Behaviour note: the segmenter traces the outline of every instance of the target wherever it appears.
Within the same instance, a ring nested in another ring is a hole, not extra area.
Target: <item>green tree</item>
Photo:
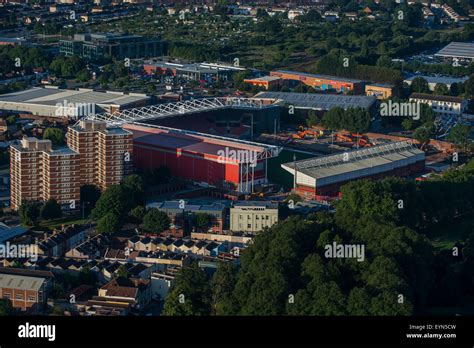
[[[178,273],[171,287],[165,302],[163,311],[163,315],[174,316],[192,316],[207,315],[211,314],[211,293],[209,283],[204,272],[198,267],[197,263],[193,263],[190,267],[183,267]]]
[[[36,202],[28,202],[28,201],[22,203],[19,209],[19,214],[21,223],[24,225],[35,225],[37,221],[40,216],[40,210],[41,204]]]
[[[90,184],[86,184],[81,186],[80,191],[80,196],[81,208],[85,210],[84,211],[85,215],[87,216],[95,206],[101,195],[101,191],[100,190],[96,185]]]
[[[432,135],[432,131],[429,127],[421,126],[422,127],[418,127],[413,134],[414,139],[415,139],[419,142],[424,146],[429,143],[430,139]]]
[[[449,95],[450,93],[450,91],[446,85],[441,83],[437,83],[435,86],[434,90],[434,94],[441,95]]]
[[[420,77],[417,77],[412,80],[410,87],[411,92],[420,93],[429,93],[430,90],[429,89],[428,83],[424,78]]]
[[[6,316],[11,315],[15,312],[14,311],[11,300],[5,298],[1,298],[3,299],[0,299],[0,316]]]
[[[160,233],[166,230],[170,227],[171,221],[166,213],[152,207],[146,214],[143,219],[144,229],[150,232],[156,233]]]
[[[111,213],[108,213],[102,217],[97,221],[97,232],[100,233],[110,234],[118,231],[120,227],[120,220],[117,215],[113,214],[115,213],[109,212]]]
[[[41,218],[47,220],[56,219],[61,217],[62,216],[62,212],[61,207],[58,203],[55,198],[50,198],[49,200],[45,202],[41,208],[40,213]]]
[[[47,128],[44,133],[43,135],[43,139],[47,139],[51,140],[52,143],[56,145],[60,145],[64,144],[64,135],[61,129],[57,128]]]
[[[204,213],[198,213],[195,215],[195,219],[194,219],[196,227],[200,230],[205,230],[210,227],[212,221],[212,217],[210,214]]]
[[[94,219],[99,219],[109,213],[113,213],[116,217],[120,217],[125,215],[127,206],[127,202],[128,198],[125,193],[123,189],[120,185],[112,185],[104,191],[96,203],[95,207],[92,211],[92,215]]]
[[[452,128],[448,136],[448,141],[449,141],[457,145],[462,147],[465,152],[468,144],[469,144],[470,140],[471,127],[467,125],[457,124],[456,126]]]
[[[144,217],[146,214],[146,210],[144,206],[138,205],[140,206],[137,206],[131,210],[130,210],[129,214],[128,214],[132,221],[137,224],[141,224],[143,221]]]
[[[237,280],[237,268],[231,262],[220,262],[213,276],[211,281],[212,295],[211,301],[212,307],[212,314],[217,315],[230,315],[235,314],[236,308],[235,309],[236,304],[233,295],[234,286]]]

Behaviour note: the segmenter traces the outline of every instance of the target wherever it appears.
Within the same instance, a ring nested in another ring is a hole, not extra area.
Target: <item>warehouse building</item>
[[[133,133],[133,144],[134,164],[137,169],[144,170],[156,169],[162,166],[168,167],[172,175],[208,185],[247,193],[253,191],[254,185],[267,183],[267,165],[266,160],[269,155],[265,145],[247,141],[233,140],[227,138],[186,131],[180,131],[157,127],[133,124],[127,124],[123,127]]]
[[[319,200],[340,195],[340,187],[346,183],[354,180],[366,178],[371,179],[378,179],[388,176],[404,176],[423,171],[425,160],[425,154],[410,142],[402,141],[352,151],[340,154],[308,159],[289,163],[281,164],[282,168],[292,174],[294,178],[294,191],[302,197]]]
[[[461,116],[463,112],[467,106],[467,100],[458,97],[437,95],[432,94],[416,93],[412,93],[409,98],[410,102],[422,103],[430,106],[436,115],[445,116]]]
[[[134,93],[126,94],[119,92],[100,92],[89,89],[67,90],[52,86],[48,86],[44,88],[35,87],[30,89],[0,95],[0,110],[34,115],[32,116],[70,118],[76,119],[85,116],[92,115],[96,113],[107,112],[111,113],[125,109],[143,106],[150,104],[150,98],[144,94],[140,94]]]
[[[452,42],[446,46],[435,54],[436,57],[438,57],[450,60],[467,61],[469,62],[474,60],[474,43],[468,42]]]
[[[166,76],[173,76],[187,80],[198,81],[215,82],[219,80],[228,80],[236,72],[247,70],[245,68],[231,65],[226,65],[214,63],[190,63],[184,64],[168,62],[155,62],[153,63],[148,63],[143,65],[144,72],[149,75]]]
[[[261,77],[245,79],[244,78],[244,83],[248,83],[252,86],[261,87],[265,88],[267,90],[278,87],[282,86],[284,84],[284,80],[282,78],[274,76],[265,76]]]
[[[352,91],[356,94],[364,94],[364,81],[360,80],[346,78],[333,76],[314,74],[283,70],[278,70],[276,71],[271,71],[270,76],[278,77],[287,80],[291,80],[300,82],[317,90],[326,91],[348,92]]]
[[[260,100],[265,104],[270,104],[277,103],[285,105],[291,105],[298,109],[308,109],[322,111],[326,111],[336,107],[340,107],[345,109],[352,108],[362,108],[369,111],[372,110],[376,102],[376,98],[372,96],[356,96],[344,95],[322,94],[299,93],[285,92],[275,92],[270,91],[266,92],[260,92],[252,98]]]
[[[405,79],[403,82],[409,85],[411,85],[412,81],[416,78],[420,77],[427,81],[429,89],[433,92],[437,84],[442,84],[446,85],[447,88],[450,88],[452,84],[463,84],[468,78],[467,76],[461,77],[454,77],[434,76],[416,75]]]

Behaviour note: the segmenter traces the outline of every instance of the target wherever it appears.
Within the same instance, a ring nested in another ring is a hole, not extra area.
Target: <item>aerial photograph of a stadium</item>
[[[474,2],[470,0],[201,0],[0,0],[0,307],[1,347],[25,345],[107,345],[196,344],[210,346],[224,343],[270,345],[437,345],[472,347],[474,340],[474,77]]]

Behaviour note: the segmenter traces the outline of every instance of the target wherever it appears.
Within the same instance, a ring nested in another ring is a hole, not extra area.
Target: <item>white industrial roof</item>
[[[446,46],[435,54],[435,56],[447,57],[456,58],[465,58],[474,59],[474,43],[466,42],[452,42]]]

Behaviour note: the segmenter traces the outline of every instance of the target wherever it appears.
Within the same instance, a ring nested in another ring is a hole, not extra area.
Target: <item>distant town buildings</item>
[[[163,43],[161,39],[157,38],[151,38],[135,35],[126,35],[107,33],[105,34],[75,34],[73,40],[60,40],[59,45],[60,53],[69,56],[75,55],[84,58],[95,60],[103,59],[107,56],[122,59],[127,58],[131,59],[162,56],[163,50]]]

